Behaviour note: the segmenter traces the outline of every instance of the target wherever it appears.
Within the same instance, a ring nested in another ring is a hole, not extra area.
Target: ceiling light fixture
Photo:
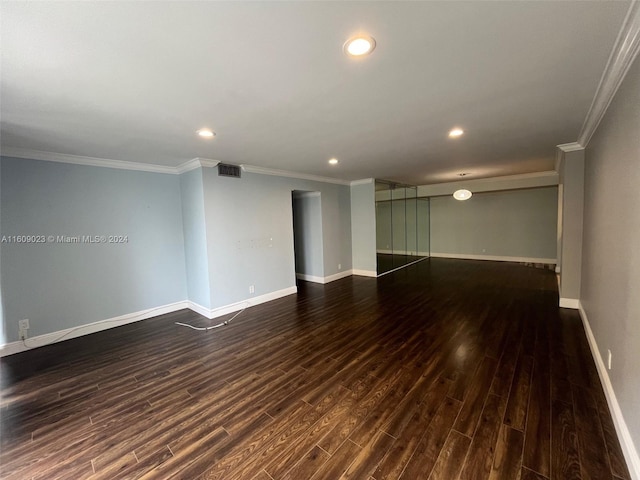
[[[199,130],[198,129],[197,134],[200,136],[204,138],[212,138],[217,135],[216,134],[216,133],[209,129],[203,128]]]
[[[464,131],[460,128],[455,128],[449,131],[448,137],[455,138],[459,137],[464,134]]]
[[[338,159],[334,158],[332,158],[328,160],[328,163],[332,165],[337,165],[339,163]]]
[[[471,198],[472,194],[473,193],[468,190],[464,189],[458,189],[460,190],[456,190],[453,194],[453,197],[457,200],[463,201],[468,199]]]
[[[361,56],[369,54],[374,50],[376,46],[376,42],[372,37],[363,35],[358,35],[360,36],[353,37],[346,42],[343,47],[345,53],[350,56]]]

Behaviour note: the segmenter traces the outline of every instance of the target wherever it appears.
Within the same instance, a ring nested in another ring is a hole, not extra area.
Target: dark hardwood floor
[[[429,259],[378,279],[351,277],[325,285],[300,283],[299,294],[248,309],[227,327],[203,333],[174,325],[175,320],[207,325],[211,322],[185,310],[8,357],[2,359],[1,441],[0,476],[4,479],[206,479],[379,480],[454,479],[528,480],[557,479],[630,480],[578,313],[557,308],[558,297],[554,272],[515,264],[437,259]]]

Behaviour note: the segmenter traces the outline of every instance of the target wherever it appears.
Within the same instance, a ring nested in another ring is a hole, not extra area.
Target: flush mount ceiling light
[[[458,189],[460,190],[456,190],[453,194],[453,197],[457,200],[463,201],[468,199],[471,198],[472,194],[473,193],[468,190],[464,189]]]
[[[200,137],[207,138],[212,138],[217,134],[211,130],[206,128],[202,128],[197,131],[197,133]]]
[[[369,54],[375,49],[376,43],[372,37],[364,35],[360,35],[351,38],[345,43],[343,47],[344,51],[347,55],[357,57]]]
[[[328,160],[328,163],[332,165],[337,165],[339,163],[338,159],[334,158],[332,158]]]
[[[460,128],[452,128],[454,129],[450,130],[448,136],[452,138],[456,138],[459,137],[464,134],[464,131]]]

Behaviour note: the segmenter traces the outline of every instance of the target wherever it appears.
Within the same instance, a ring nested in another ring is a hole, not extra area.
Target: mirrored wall
[[[382,274],[429,256],[430,247],[429,242],[429,198],[417,198],[417,187],[380,180],[376,180],[376,231],[377,273]]]

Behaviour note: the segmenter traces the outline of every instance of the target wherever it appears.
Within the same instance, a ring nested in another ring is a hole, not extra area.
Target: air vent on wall
[[[241,177],[241,169],[239,166],[219,163],[218,166],[218,175],[223,176],[239,178]]]

